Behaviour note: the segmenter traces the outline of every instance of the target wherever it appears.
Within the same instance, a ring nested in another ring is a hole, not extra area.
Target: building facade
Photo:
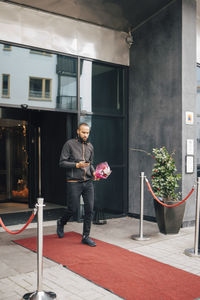
[[[199,74],[200,52],[197,46],[200,29],[198,13],[198,1],[193,0],[153,1],[125,1],[66,1],[58,1],[57,6],[50,1],[37,2],[23,1],[0,1],[0,74],[1,78],[0,95],[0,142],[1,146],[0,171],[1,180],[0,187],[0,204],[10,201],[27,203],[27,207],[33,207],[40,190],[46,202],[65,206],[66,201],[65,170],[59,169],[58,164],[60,153],[65,140],[75,136],[77,124],[82,121],[88,122],[91,127],[91,140],[95,148],[95,164],[105,160],[111,165],[112,173],[108,180],[95,183],[95,207],[111,213],[138,216],[140,212],[140,172],[144,172],[150,179],[153,160],[142,151],[151,152],[154,147],[166,146],[169,151],[176,151],[176,161],[178,172],[182,174],[181,191],[184,198],[196,181],[199,158],[199,114],[197,76]],[[194,222],[195,214],[195,194],[187,201],[184,219],[185,226]],[[152,197],[145,188],[144,214],[147,219],[155,219]],[[193,145],[193,151],[188,153],[188,143]]]

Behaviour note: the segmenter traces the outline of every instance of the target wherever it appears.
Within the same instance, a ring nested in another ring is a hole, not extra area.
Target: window
[[[10,97],[10,75],[6,74],[2,74],[2,97],[8,97],[6,98]]]
[[[51,79],[40,78],[30,77],[29,86],[29,99],[32,100],[50,100],[51,98]]]
[[[5,44],[3,46],[3,50],[7,51],[11,51],[12,47],[11,45]]]
[[[41,55],[48,56],[52,56],[52,54],[44,51],[38,50],[32,50],[34,49],[30,50],[30,53],[33,54]]]

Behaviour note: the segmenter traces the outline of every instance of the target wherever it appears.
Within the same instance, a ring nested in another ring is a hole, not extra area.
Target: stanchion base
[[[103,225],[107,224],[107,221],[105,220],[101,220],[103,221],[93,221],[93,224],[96,225]]]
[[[24,300],[45,300],[56,299],[56,294],[52,292],[48,292],[40,291],[42,292],[35,291],[37,292],[29,293],[25,294],[23,297]]]
[[[196,256],[194,248],[190,248],[192,249],[185,249],[184,254],[188,255],[186,256],[195,257],[199,257],[200,255],[200,250],[198,250],[198,254]]]
[[[150,240],[150,237],[144,236],[142,237],[133,235],[130,237],[134,240],[141,241],[145,241]]]

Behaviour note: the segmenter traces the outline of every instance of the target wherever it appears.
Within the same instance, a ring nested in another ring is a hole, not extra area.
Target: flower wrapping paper
[[[111,173],[112,172],[107,162],[103,162],[101,163],[96,166],[95,175],[96,178],[105,179],[109,178],[108,177]]]

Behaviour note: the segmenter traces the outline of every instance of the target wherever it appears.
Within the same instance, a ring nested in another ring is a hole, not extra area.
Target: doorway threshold
[[[0,203],[0,216],[4,222],[5,226],[17,225],[22,224],[26,224],[33,211],[33,209],[32,208],[28,208],[27,204],[17,203]],[[59,205],[51,203],[45,203],[45,205],[43,211],[43,219],[44,221],[48,221],[55,220],[59,218],[63,212],[64,206]],[[37,221],[37,214],[32,221],[33,223]]]

